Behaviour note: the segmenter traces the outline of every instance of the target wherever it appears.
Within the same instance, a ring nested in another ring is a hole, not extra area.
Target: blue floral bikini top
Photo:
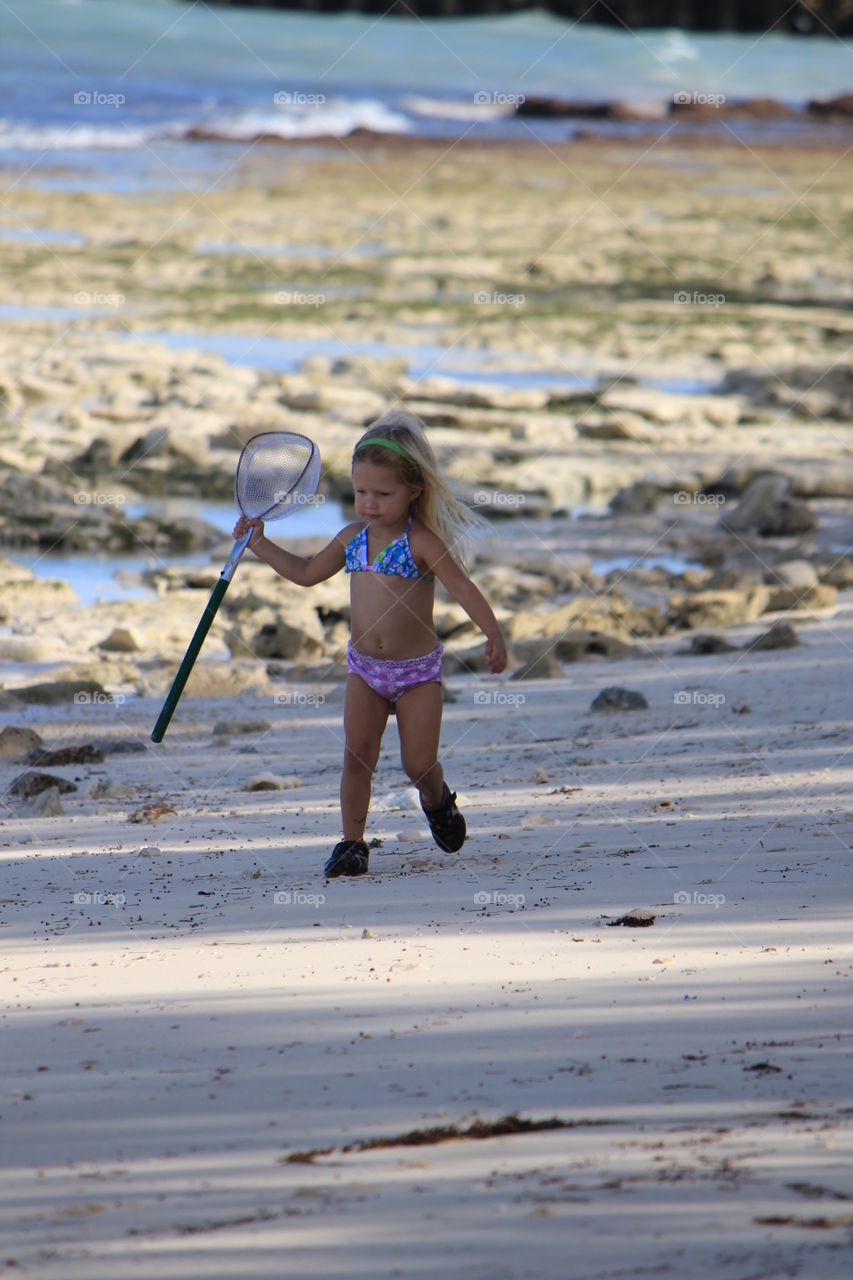
[[[410,515],[405,531],[381,551],[371,565],[368,560],[367,541],[367,525],[349,541],[345,553],[345,573],[351,573],[362,571],[373,572],[410,579],[433,580],[432,575],[421,575],[412,555],[408,535],[413,520]]]

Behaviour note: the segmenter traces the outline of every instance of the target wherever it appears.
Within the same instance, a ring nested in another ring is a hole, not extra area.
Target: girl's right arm
[[[313,557],[302,557],[287,551],[266,539],[262,520],[241,515],[234,528],[233,536],[240,539],[250,528],[254,530],[248,548],[260,559],[271,566],[280,576],[301,586],[311,586],[330,578],[345,566],[345,549],[353,530],[359,526],[349,526],[334,537],[331,542]]]

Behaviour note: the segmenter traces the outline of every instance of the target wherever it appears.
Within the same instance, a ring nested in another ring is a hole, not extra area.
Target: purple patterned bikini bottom
[[[355,648],[350,641],[347,651],[347,666],[350,673],[358,676],[373,690],[392,705],[408,690],[430,682],[441,682],[441,661],[444,647],[440,644],[428,654],[408,659],[379,659],[363,653]]]

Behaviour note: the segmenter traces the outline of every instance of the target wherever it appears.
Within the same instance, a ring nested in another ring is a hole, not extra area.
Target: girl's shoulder
[[[408,532],[409,548],[420,572],[424,576],[435,573],[437,564],[446,563],[449,555],[448,547],[441,537],[416,518],[414,518]]]
[[[337,533],[334,540],[346,546],[360,533],[367,527],[367,522],[359,520],[351,523],[346,526]]]
[[[446,549],[445,544],[442,539],[418,518],[413,516],[408,532],[409,543],[411,547],[421,546],[434,548],[438,547]]]

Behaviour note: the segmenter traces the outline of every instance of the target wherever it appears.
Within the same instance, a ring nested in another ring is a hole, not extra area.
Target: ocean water
[[[147,500],[128,505],[124,512],[130,520],[149,514],[180,518],[195,517],[219,529],[223,536],[221,557],[210,551],[172,555],[134,552],[99,555],[94,553],[30,550],[2,548],[2,556],[31,570],[37,578],[62,580],[69,583],[83,605],[155,594],[153,588],[144,586],[141,576],[143,571],[177,566],[212,567],[220,571],[231,546],[232,529],[239,513],[236,505],[183,498]],[[347,522],[340,502],[328,499],[296,509],[285,519],[268,525],[270,538],[284,542],[311,537],[333,537]]]
[[[724,95],[728,99],[767,95],[799,104],[853,89],[850,47],[834,37],[730,35],[623,29],[571,24],[537,10],[509,16],[427,21],[353,14],[322,15],[199,5],[169,0],[5,0],[0,7],[0,37],[4,54],[0,77],[0,164],[86,164],[115,186],[133,166],[122,165],[115,153],[130,153],[148,181],[205,161],[193,131],[238,142],[264,134],[294,139],[347,134],[357,127],[393,133],[489,136],[543,134],[566,138],[575,127],[568,121],[526,122],[512,118],[518,96],[548,95],[592,101],[619,99],[665,108],[676,93]],[[601,130],[636,130],[636,125],[600,124]]]

